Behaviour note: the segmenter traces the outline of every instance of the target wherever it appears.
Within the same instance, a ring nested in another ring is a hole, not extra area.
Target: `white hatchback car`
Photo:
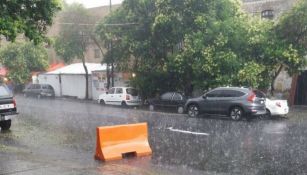
[[[288,113],[289,112],[289,108],[288,105],[287,100],[273,100],[266,98],[265,105],[266,103],[266,108],[267,112],[266,117],[275,116],[281,116],[285,117]]]
[[[110,89],[105,93],[101,94],[98,99],[98,103],[103,104],[117,105],[126,106],[139,106],[141,103],[141,101],[138,95],[138,91],[136,89],[129,87],[114,87]]]

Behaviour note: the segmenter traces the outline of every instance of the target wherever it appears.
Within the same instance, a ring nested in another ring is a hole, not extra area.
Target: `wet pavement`
[[[36,99],[17,96],[17,103],[20,114],[17,118],[13,120],[11,130],[7,132],[0,133],[0,175],[13,174],[31,175],[50,174],[131,174],[149,175],[164,174],[169,175],[176,174],[252,174],[307,174],[307,109],[301,108],[292,109],[287,119],[277,118],[266,120],[255,119],[249,122],[245,121],[235,122],[225,118],[205,116],[200,118],[189,118],[185,115],[130,109],[125,109],[114,107],[63,99]],[[148,157],[132,158],[104,163],[93,158],[95,152],[96,136],[96,127],[119,124],[137,123],[140,122],[147,122],[149,126],[149,141],[154,154]]]

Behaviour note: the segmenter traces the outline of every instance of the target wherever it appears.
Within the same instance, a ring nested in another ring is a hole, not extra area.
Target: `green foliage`
[[[280,38],[288,43],[292,44],[294,48],[298,49],[298,50],[303,53],[300,54],[305,55],[307,54],[307,1],[305,0],[299,0],[299,1],[293,9],[289,12],[284,14],[281,18],[275,29],[278,36]]]
[[[58,10],[60,10],[61,6],[60,0],[33,1],[23,0],[19,1],[13,0],[6,1],[0,1],[0,34],[6,37],[10,40],[14,41],[18,34],[23,34],[31,40],[32,40],[36,43],[40,42],[45,39],[44,35],[47,29],[47,26],[50,26],[52,23],[52,19]]]
[[[76,58],[82,61],[85,72],[85,97],[87,100],[89,95],[88,92],[88,72],[87,67],[85,62],[85,58],[84,54],[88,48],[88,46],[92,43],[94,24],[95,26],[93,19],[85,8],[80,4],[73,4],[71,5],[67,5],[62,13],[60,14],[61,18],[61,22],[67,25],[62,25],[61,27],[59,36],[55,40],[54,46],[57,53],[66,63],[70,63]]]
[[[55,40],[54,46],[57,53],[65,62],[69,63],[73,61],[73,59],[77,58],[82,59],[84,56],[84,52],[86,51],[90,41],[90,39],[94,24],[92,25],[83,25],[86,24],[91,24],[92,20],[86,9],[82,5],[78,4],[73,4],[66,7],[60,14],[60,21],[65,24],[61,26],[59,36]]]
[[[30,80],[32,71],[43,71],[48,65],[48,56],[47,52],[43,46],[41,45],[35,45],[30,42],[26,42],[28,43],[13,43],[8,45],[0,50],[0,58],[1,64],[5,66],[9,71],[8,72],[8,78],[12,80],[16,83],[19,84],[23,84]]]
[[[245,62],[243,69],[242,69],[238,72],[238,76],[239,80],[238,80],[242,85],[246,85],[250,87],[259,87],[260,85],[259,83],[263,81],[264,80],[258,78],[261,78],[261,73],[265,70],[265,66],[254,62],[247,62],[246,64]]]
[[[117,41],[114,45],[118,48],[116,62],[132,72],[137,72],[138,76],[131,83],[144,91],[145,96],[169,90],[181,90],[190,95],[192,88],[204,89],[230,85],[235,86],[251,86],[258,88],[267,89],[268,85],[273,83],[282,68],[286,68],[290,73],[296,72],[305,65],[300,48],[279,37],[278,30],[279,26],[270,21],[251,16],[242,11],[240,1],[232,0],[156,0],[126,0],[119,9],[110,15],[97,26],[96,31],[102,40],[107,42],[113,39]],[[137,25],[108,26],[109,23],[119,23],[123,24],[132,23]]]

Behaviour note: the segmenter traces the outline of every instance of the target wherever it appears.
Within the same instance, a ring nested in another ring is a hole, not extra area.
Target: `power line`
[[[89,24],[83,23],[57,23],[55,24],[66,25],[73,25],[88,26],[92,26],[99,25],[99,23],[87,23]],[[140,23],[110,23],[108,24],[102,24],[100,25],[109,26],[126,26],[137,25]]]

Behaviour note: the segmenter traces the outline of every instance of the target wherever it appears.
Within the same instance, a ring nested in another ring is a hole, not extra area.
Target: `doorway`
[[[307,71],[305,71],[300,75],[298,76],[296,90],[294,102],[294,105],[307,105]]]

